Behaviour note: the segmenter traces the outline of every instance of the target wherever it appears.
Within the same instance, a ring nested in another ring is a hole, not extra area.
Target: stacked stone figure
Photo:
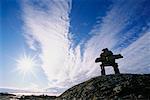
[[[96,58],[95,62],[98,63],[99,62],[103,63],[100,65],[101,69],[101,73],[102,75],[106,75],[105,70],[105,68],[103,67],[108,66],[112,66],[114,68],[115,74],[120,74],[120,72],[118,68],[118,64],[114,61],[117,59],[122,58],[124,57],[120,54],[115,55],[111,52],[113,51],[108,50],[108,48],[106,48],[102,50],[104,52],[101,53],[99,58]]]

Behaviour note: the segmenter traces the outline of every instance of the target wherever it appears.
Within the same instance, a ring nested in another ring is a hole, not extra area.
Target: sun
[[[18,60],[17,62],[17,66],[19,69],[20,70],[26,72],[32,70],[32,69],[35,65],[35,63],[34,59],[29,56],[24,56],[24,57]]]
[[[37,66],[37,62],[35,58],[37,58],[35,56],[31,56],[24,53],[23,56],[22,56],[18,59],[16,61],[17,66],[17,70],[22,74],[23,74],[23,78],[24,77],[28,74],[31,74],[36,75],[34,73],[35,69]]]

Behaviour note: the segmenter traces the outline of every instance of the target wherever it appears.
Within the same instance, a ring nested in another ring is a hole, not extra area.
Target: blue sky
[[[84,81],[90,78],[95,76],[100,75],[100,70],[99,65],[94,63],[95,58],[99,56],[101,49],[106,48],[106,47],[110,49],[115,53],[120,53],[125,57],[122,59],[117,61],[119,64],[120,71],[123,73],[150,73],[150,57],[150,14],[150,0],[71,0],[9,0],[1,0],[1,27],[0,36],[1,46],[0,53],[1,57],[0,64],[0,71],[1,75],[0,80],[0,87],[14,88],[31,90],[40,91],[45,91],[45,89],[51,93],[61,93],[66,89],[74,85]],[[30,59],[34,57],[34,62],[36,62],[36,66],[30,71],[23,73],[26,71],[17,70],[19,60],[25,55],[30,58]],[[106,68],[107,74],[113,73],[112,67]]]

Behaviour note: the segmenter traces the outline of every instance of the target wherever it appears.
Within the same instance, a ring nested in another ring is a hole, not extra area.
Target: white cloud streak
[[[44,1],[40,0],[36,1],[36,0],[31,1],[27,0],[29,1],[23,2],[23,9],[24,13],[23,15],[24,25],[25,35],[28,44],[31,49],[37,51],[41,50],[39,56],[42,62],[41,66],[43,69],[45,73],[48,78],[50,87],[57,86],[59,82],[66,80],[67,76],[67,74],[64,70],[68,68],[67,63],[69,55],[68,50],[69,50],[70,42],[68,39],[69,21],[69,14],[71,7],[71,1],[63,0],[46,0]]]
[[[150,31],[148,30],[145,34],[136,41],[123,50],[122,51],[121,53],[124,55],[124,59],[123,59],[120,61],[119,62],[121,67],[121,71],[125,73],[127,72],[130,73],[150,73]]]
[[[48,78],[49,82],[50,92],[58,89],[59,93],[63,92],[65,88],[68,88],[73,85],[81,82],[94,76],[100,75],[100,70],[99,65],[94,63],[95,58],[99,56],[100,50],[106,47],[116,52],[120,52],[124,55],[124,59],[119,61],[121,70],[123,72],[129,72],[146,73],[150,72],[150,69],[146,68],[150,66],[149,59],[150,54],[148,53],[150,44],[148,40],[149,40],[149,32],[147,32],[141,37],[136,41],[121,51],[113,48],[121,41],[122,42],[130,36],[130,34],[123,37],[119,34],[130,22],[130,20],[133,16],[133,12],[137,10],[140,5],[141,1],[134,0],[136,1],[120,2],[114,3],[110,11],[108,11],[106,16],[103,18],[102,23],[98,24],[93,28],[89,34],[96,34],[92,38],[85,43],[85,48],[83,58],[82,58],[79,44],[75,49],[76,50],[69,49],[71,42],[68,38],[70,24],[69,19],[69,15],[71,7],[71,1],[55,0],[50,0],[52,1],[47,0],[43,1],[42,0],[38,0],[38,4],[34,4],[29,1],[23,3],[23,12],[24,10],[23,18],[25,25],[25,32],[26,30],[25,36],[28,44],[31,49],[36,51],[40,49],[40,53],[39,56],[42,61],[42,65],[41,66]],[[108,69],[107,73],[112,73],[112,70]],[[136,58],[131,61],[132,57]],[[63,88],[60,92],[59,88]],[[147,52],[146,54],[143,52]],[[142,61],[142,63],[139,62]]]
[[[82,81],[90,77],[100,75],[100,70],[99,65],[94,63],[95,58],[98,57],[102,49],[107,47],[108,48],[112,50],[116,53],[120,53],[123,54],[124,58],[123,59],[119,61],[121,72],[128,73],[150,73],[149,66],[150,65],[148,56],[150,56],[150,52],[149,47],[150,44],[149,39],[149,32],[142,33],[140,34],[145,34],[144,36],[135,41],[124,49],[123,47],[115,48],[119,43],[122,43],[134,34],[134,31],[136,31],[137,27],[131,29],[124,34],[121,34],[122,30],[124,30],[127,26],[127,25],[131,24],[131,20],[133,20],[134,15],[136,11],[140,8],[141,4],[142,1],[135,1],[137,0],[127,1],[123,0],[119,2],[114,2],[114,3],[110,11],[108,11],[106,16],[104,17],[103,18],[102,23],[95,25],[97,26],[93,28],[89,34],[95,34],[85,45],[83,60],[80,64],[79,66],[83,66],[80,68],[81,72],[79,73],[83,73],[85,74],[84,79],[78,77],[79,80]],[[109,73],[114,73],[112,68],[110,67],[111,68],[107,68],[106,72]],[[129,51],[132,49],[134,49],[134,51]],[[78,52],[78,49],[75,51]],[[143,27],[139,27],[137,28],[141,28]],[[134,56],[134,60],[130,60],[133,59]],[[131,8],[130,10],[128,9]],[[134,20],[136,19],[135,17]]]

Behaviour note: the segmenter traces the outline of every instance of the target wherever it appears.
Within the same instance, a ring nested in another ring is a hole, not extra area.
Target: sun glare
[[[34,70],[37,65],[37,63],[34,56],[33,57],[25,54],[23,56],[16,60],[17,64],[17,69],[22,75],[23,73],[23,77],[24,76],[28,73],[34,74]]]

